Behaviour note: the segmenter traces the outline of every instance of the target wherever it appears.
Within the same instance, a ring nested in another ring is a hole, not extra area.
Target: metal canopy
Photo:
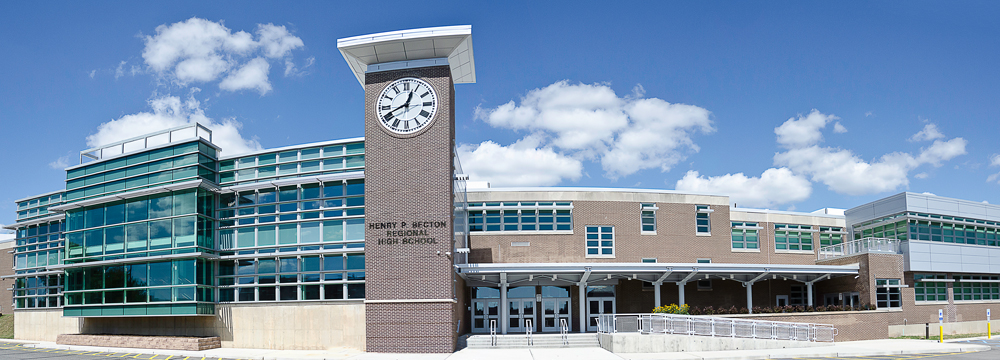
[[[498,286],[501,282],[501,276],[505,277],[507,284],[534,284],[538,285],[559,284],[566,285],[579,283],[583,280],[589,284],[615,283],[620,279],[630,279],[653,283],[674,283],[710,279],[719,279],[732,280],[744,283],[775,279],[792,280],[806,283],[831,278],[858,274],[859,265],[808,265],[760,264],[684,263],[500,263],[488,263],[484,264],[466,264],[456,265],[456,270],[470,286]]]
[[[369,65],[420,60],[441,59],[446,58],[451,70],[454,83],[475,83],[475,69],[471,33],[471,25],[459,25],[395,31],[337,39],[337,46],[361,85],[364,86],[364,75],[369,69]]]

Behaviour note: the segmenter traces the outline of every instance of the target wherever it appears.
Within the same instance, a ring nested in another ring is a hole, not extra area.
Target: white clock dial
[[[401,78],[389,84],[383,89],[375,103],[375,113],[378,117],[378,121],[389,131],[399,134],[409,134],[417,132],[430,124],[437,110],[438,101],[433,88],[426,82],[417,78]]]

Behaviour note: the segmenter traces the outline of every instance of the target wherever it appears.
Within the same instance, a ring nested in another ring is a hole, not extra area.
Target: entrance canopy
[[[688,263],[483,263],[481,264],[461,264],[456,266],[458,274],[464,278],[469,286],[498,286],[505,283],[509,285],[529,282],[540,285],[576,285],[582,283],[593,285],[599,285],[604,282],[622,279],[638,280],[655,284],[670,283],[686,283],[692,281],[711,279],[733,280],[743,283],[750,283],[772,279],[782,279],[810,283],[836,277],[858,274],[859,265],[808,265],[760,264]]]

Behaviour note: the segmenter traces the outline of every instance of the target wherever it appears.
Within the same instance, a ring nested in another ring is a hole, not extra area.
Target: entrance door
[[[537,322],[535,319],[535,299],[509,299],[508,302],[509,307],[508,318],[508,333],[525,332],[526,330],[525,323],[525,319],[530,319],[533,325]]]
[[[571,311],[571,298],[543,298],[542,303],[542,332],[556,332],[560,331],[560,321],[565,319],[570,329],[572,329],[572,319],[570,315]]]
[[[485,333],[490,331],[490,327],[491,321],[496,321],[496,328],[499,333],[501,325],[499,321],[499,308],[500,304],[499,300],[494,299],[486,300],[474,300],[472,302],[472,331]]]
[[[588,320],[587,331],[598,331],[598,324],[600,319],[600,315],[607,314],[615,314],[615,297],[588,297],[588,305],[587,314]]]

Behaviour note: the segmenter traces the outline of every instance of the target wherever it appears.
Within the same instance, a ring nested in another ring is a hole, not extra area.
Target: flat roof
[[[337,39],[337,46],[363,88],[365,74],[368,70],[369,65],[394,62],[446,58],[451,70],[454,83],[476,83],[472,41],[472,25],[457,25],[392,31]]]

